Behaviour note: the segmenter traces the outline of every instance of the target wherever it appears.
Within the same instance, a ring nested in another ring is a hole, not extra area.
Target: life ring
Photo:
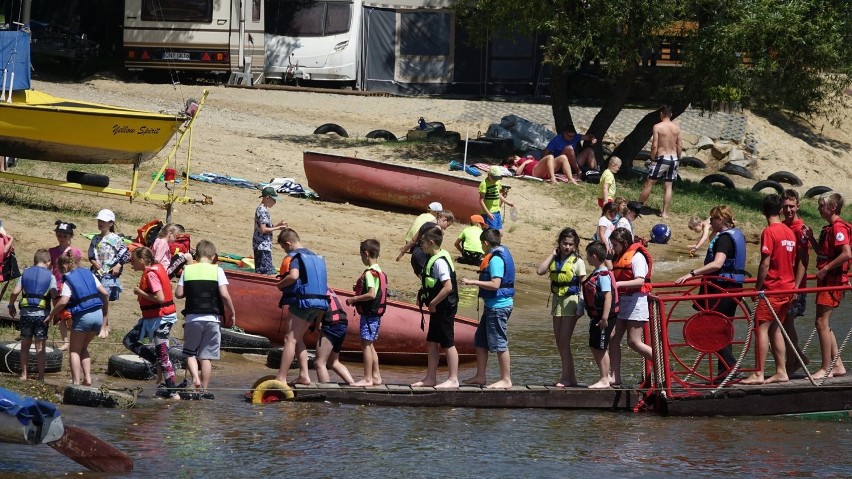
[[[130,408],[134,406],[137,400],[135,396],[124,392],[112,390],[105,387],[95,388],[96,387],[77,385],[69,385],[64,389],[63,400],[64,404],[94,407],[117,408]]]
[[[252,392],[252,404],[264,404],[286,400],[290,400],[294,398],[294,394],[291,388],[284,382],[275,379],[271,379],[262,382],[255,387]]]
[[[382,139],[388,141],[397,141],[397,137],[391,132],[386,130],[378,129],[380,130],[374,130],[366,134],[366,138],[375,139]]]
[[[345,129],[338,125],[333,123],[328,123],[321,125],[314,130],[313,134],[320,134],[335,133],[342,137],[349,137],[349,136]]]
[[[251,387],[248,392],[244,393],[244,396],[247,401],[251,401],[253,393],[257,386],[266,381],[276,379],[276,375],[265,375],[255,381]]]
[[[267,354],[266,366],[271,369],[279,369],[283,352],[283,348],[277,348],[269,351]],[[310,350],[307,352],[308,356],[308,365],[309,369],[314,369],[316,356],[315,351]],[[298,359],[295,357],[289,368],[290,369],[298,369]]]
[[[763,180],[758,182],[752,187],[752,191],[757,192],[767,188],[771,188],[781,197],[784,193],[784,188],[779,182],[772,180]]]
[[[71,170],[66,173],[66,178],[67,182],[96,187],[105,188],[109,186],[110,179],[108,176],[99,174],[89,173]]]
[[[266,354],[271,347],[271,343],[269,339],[263,336],[251,334],[231,329],[221,328],[221,340],[220,349],[223,351],[238,353]]]
[[[825,186],[816,186],[809,189],[804,193],[804,197],[808,198],[812,198],[819,195],[833,191],[833,189],[829,187]]]
[[[21,356],[20,343],[16,342],[9,342],[0,345],[0,371],[13,373],[17,374],[21,374]],[[46,364],[45,373],[53,373],[62,371],[63,355],[62,351],[49,346],[45,346]],[[33,374],[38,372],[37,355],[34,348],[31,345],[28,364],[28,373]]]
[[[768,176],[768,179],[781,183],[785,183],[790,184],[794,186],[802,186],[803,184],[802,180],[798,176],[791,172],[785,171],[778,171]]]
[[[700,180],[700,184],[709,185],[716,183],[722,184],[725,187],[731,189],[735,188],[733,181],[727,175],[721,174],[715,173],[717,174],[711,174],[706,176]]]

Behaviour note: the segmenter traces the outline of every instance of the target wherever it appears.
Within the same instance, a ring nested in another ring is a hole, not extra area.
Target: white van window
[[[340,34],[348,32],[350,28],[352,4],[350,3],[329,3],[328,6],[326,22],[325,36]]]
[[[352,9],[352,2],[316,2],[304,3],[285,0],[266,0],[265,4],[266,12],[266,27],[267,33],[291,37],[320,37],[339,34],[348,32],[350,28]]]
[[[213,0],[142,0],[142,8],[141,17],[143,21],[166,22],[212,22]]]

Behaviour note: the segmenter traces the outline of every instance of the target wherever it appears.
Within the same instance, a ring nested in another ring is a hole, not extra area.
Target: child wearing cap
[[[432,202],[427,206],[427,211],[419,215],[415,220],[412,225],[406,233],[404,240],[408,243],[418,232],[424,223],[434,222],[439,212],[443,210],[442,204],[438,202]]]
[[[461,263],[473,265],[479,265],[482,259],[484,252],[481,241],[481,235],[484,228],[487,228],[485,221],[481,215],[472,215],[470,218],[470,225],[462,230],[454,245],[460,251],[461,256],[457,261]]]
[[[55,279],[57,283],[57,290],[60,291],[62,287],[62,274],[58,268],[58,258],[64,254],[69,253],[78,266],[82,258],[82,251],[70,244],[74,235],[74,231],[77,225],[57,219],[54,231],[58,245],[48,249],[50,257],[50,267]],[[68,350],[68,322],[71,318],[71,314],[63,310],[58,316],[58,322],[62,343],[61,350]]]
[[[625,228],[633,234],[633,229],[632,225],[635,220],[640,217],[640,215],[642,204],[636,201],[628,201],[621,209],[620,214],[621,216],[614,227],[619,228]]]
[[[110,209],[101,209],[96,217],[100,233],[93,236],[88,249],[88,255],[92,271],[100,280],[101,284],[109,293],[109,302],[118,301],[122,288],[119,278],[123,270],[123,265],[130,261],[130,255],[121,237],[115,233],[115,215]]]
[[[502,187],[501,179],[503,175],[501,167],[494,165],[489,168],[487,177],[481,182],[478,189],[480,198],[479,204],[486,224],[489,228],[496,229],[502,233],[503,224],[500,209],[501,202],[511,207],[515,206],[512,202],[508,201],[501,191]]]
[[[268,186],[261,191],[261,201],[256,210],[255,215],[254,229],[252,241],[253,252],[255,261],[255,272],[260,274],[275,275],[276,271],[272,261],[272,233],[287,228],[287,223],[282,221],[274,225],[271,222],[271,218],[268,209],[276,204],[278,196],[274,187]]]

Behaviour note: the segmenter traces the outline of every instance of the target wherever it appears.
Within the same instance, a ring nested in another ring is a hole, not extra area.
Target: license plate
[[[163,52],[163,60],[177,60],[190,61],[190,54],[187,52]]]

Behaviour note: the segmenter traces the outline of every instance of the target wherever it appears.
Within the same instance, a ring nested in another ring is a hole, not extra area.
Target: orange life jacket
[[[161,303],[149,300],[139,295],[138,299],[142,313],[142,318],[154,318],[176,313],[171,283],[168,274],[159,262],[154,264],[146,268],[141,278],[139,288],[148,293],[153,293],[146,274],[151,271],[156,273],[160,281],[165,301]]]
[[[612,273],[618,282],[628,281],[634,279],[632,264],[632,260],[637,251],[641,253],[646,259],[648,266],[648,273],[644,280],[644,284],[640,287],[634,287],[628,288],[618,287],[619,293],[624,294],[647,293],[651,291],[651,282],[652,260],[650,255],[646,248],[640,243],[636,242],[627,247],[620,257],[616,259],[613,263]]]

